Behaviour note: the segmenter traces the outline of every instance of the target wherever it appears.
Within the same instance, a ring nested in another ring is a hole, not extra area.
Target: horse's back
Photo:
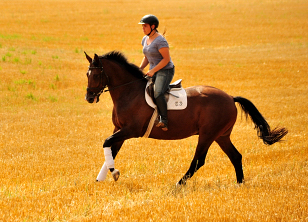
[[[186,90],[188,97],[188,107],[187,111],[192,111],[195,120],[198,124],[198,134],[208,132],[219,135],[223,135],[232,128],[236,120],[237,115],[237,111],[233,97],[221,90],[217,88],[209,86],[204,86],[203,85],[186,88]]]
[[[223,91],[214,87],[199,85],[201,86],[196,86],[185,88],[187,95],[187,108],[179,111],[176,110],[168,112],[169,126],[169,131],[161,133],[155,129],[152,135],[154,138],[165,139],[179,139],[199,134],[200,136],[201,131],[217,131],[217,134],[223,134],[227,130],[234,125],[237,114],[237,110],[232,96],[229,95]]]
[[[223,108],[227,108],[229,112],[232,110],[236,109],[234,102],[233,97],[228,94],[225,92],[217,88],[210,86],[206,86],[200,85],[198,86],[194,86],[186,88],[185,89],[187,94],[188,100],[188,104],[194,107],[202,106],[203,108],[212,109],[217,109],[221,110]]]
[[[198,86],[193,86],[186,88],[185,89],[187,93],[188,97],[200,97],[198,96],[215,97],[229,98],[233,98],[233,97],[229,95],[225,92],[217,88],[210,86],[200,85],[196,85]]]

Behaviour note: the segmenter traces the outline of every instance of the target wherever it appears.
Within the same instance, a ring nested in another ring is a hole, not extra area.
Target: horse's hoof
[[[181,188],[185,186],[186,186],[186,181],[184,180],[183,182],[182,180],[176,183],[176,188]]]
[[[120,174],[119,170],[115,169],[112,173],[112,175],[115,181],[117,181],[119,178]]]
[[[182,187],[182,186],[178,181],[175,186],[176,188],[177,189]]]

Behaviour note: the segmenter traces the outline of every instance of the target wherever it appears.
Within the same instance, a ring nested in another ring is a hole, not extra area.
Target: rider
[[[164,132],[168,130],[167,103],[164,94],[168,89],[174,75],[174,65],[171,59],[169,52],[169,46],[167,41],[164,36],[159,33],[157,29],[159,24],[159,19],[155,16],[150,14],[145,16],[140,20],[139,24],[142,24],[143,31],[145,35],[142,40],[143,49],[144,57],[141,63],[140,68],[142,71],[149,63],[150,65],[149,71],[146,74],[147,76],[152,77],[154,84],[154,96],[160,116],[159,121],[156,127],[161,127]]]

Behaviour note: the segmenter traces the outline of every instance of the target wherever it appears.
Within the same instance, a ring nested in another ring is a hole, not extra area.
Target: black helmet
[[[154,29],[158,28],[159,22],[158,18],[154,15],[150,14],[149,15],[145,15],[140,21],[138,24],[149,24],[150,26],[155,25],[155,28]]]

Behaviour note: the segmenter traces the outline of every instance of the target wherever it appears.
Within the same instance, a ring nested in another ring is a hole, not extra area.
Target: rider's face
[[[150,34],[151,30],[151,28],[149,24],[142,24],[143,31],[145,35],[146,35]]]

